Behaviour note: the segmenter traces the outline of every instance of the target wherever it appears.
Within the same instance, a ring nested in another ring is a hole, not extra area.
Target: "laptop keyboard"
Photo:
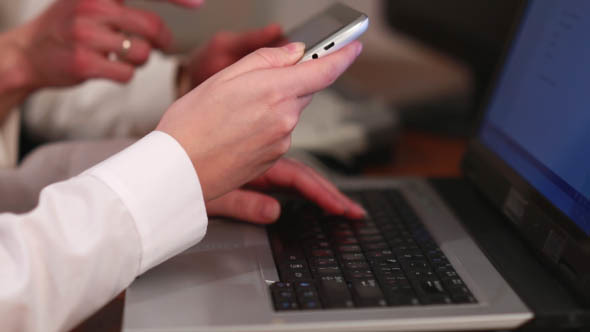
[[[412,209],[397,190],[354,192],[349,196],[361,203],[369,213],[369,218],[359,221],[324,215],[318,207],[309,202],[301,200],[290,201],[284,205],[281,219],[275,225],[269,226],[268,233],[280,279],[269,287],[277,311],[293,310],[401,306],[460,304],[476,303],[476,300]]]

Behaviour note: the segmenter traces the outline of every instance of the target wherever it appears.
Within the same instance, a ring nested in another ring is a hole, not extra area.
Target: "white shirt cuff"
[[[204,237],[208,222],[204,199],[198,177],[191,161],[183,148],[174,138],[163,132],[154,131],[128,148],[85,172],[94,176],[106,184],[118,195],[129,210],[135,222],[141,240],[142,254],[140,261],[140,274],[194,245]]]

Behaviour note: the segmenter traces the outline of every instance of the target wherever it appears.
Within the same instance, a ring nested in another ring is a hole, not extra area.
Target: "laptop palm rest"
[[[124,319],[125,330],[151,331],[153,327],[162,326],[173,329],[183,330],[187,327],[224,325],[232,320],[244,324],[252,323],[251,318],[269,315],[272,311],[264,277],[271,277],[274,269],[267,243],[264,228],[228,221],[214,220],[209,223],[207,236],[202,242],[167,262],[149,271],[143,276],[138,278],[127,292]],[[266,261],[270,264],[268,276],[264,276],[264,253],[267,253]]]

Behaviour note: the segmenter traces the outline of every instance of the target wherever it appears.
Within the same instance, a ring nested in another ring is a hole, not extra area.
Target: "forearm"
[[[170,137],[162,133],[153,133],[127,149],[75,178],[48,187],[42,192],[37,208],[25,215],[0,214],[0,312],[3,331],[67,331],[119,293],[138,275],[198,242],[205,235],[207,220],[204,203],[198,179],[184,150]],[[174,199],[169,199],[170,193],[174,193]]]
[[[3,323],[3,329],[17,331],[57,331],[68,330],[100,307],[129,284],[137,274],[141,254],[140,241],[134,229],[133,220],[123,205],[111,191],[97,179],[87,176],[50,187],[42,193],[40,206],[28,215],[0,215],[0,228],[2,232],[2,241],[0,248],[3,275],[1,279],[4,286],[0,290],[0,317]],[[75,200],[67,200],[73,193],[77,194]],[[112,202],[108,208],[104,202],[108,199]],[[94,210],[92,206],[102,207]]]
[[[35,90],[31,73],[26,57],[24,49],[28,39],[28,34],[27,27],[22,27],[18,29],[11,30],[0,35],[0,54],[3,54],[0,58],[0,124],[11,110],[23,102],[23,100]]]

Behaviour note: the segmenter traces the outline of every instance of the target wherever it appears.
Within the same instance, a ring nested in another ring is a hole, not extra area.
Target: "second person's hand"
[[[57,0],[43,13],[37,18],[29,23],[10,32],[22,53],[23,74],[27,79],[32,90],[45,87],[66,86],[75,85],[89,79],[102,78],[125,83],[131,79],[136,67],[146,63],[152,49],[167,49],[172,41],[172,34],[159,16],[151,12],[126,6],[122,0]],[[165,0],[188,7],[195,8],[201,4],[203,0]]]
[[[245,56],[260,48],[269,46],[280,39],[282,35],[282,30],[280,26],[276,24],[272,24],[263,28],[240,33],[228,32],[220,32],[215,34],[212,39],[202,47],[193,52],[179,71],[179,96],[182,96],[195,87],[199,85],[218,72],[233,64]]]

